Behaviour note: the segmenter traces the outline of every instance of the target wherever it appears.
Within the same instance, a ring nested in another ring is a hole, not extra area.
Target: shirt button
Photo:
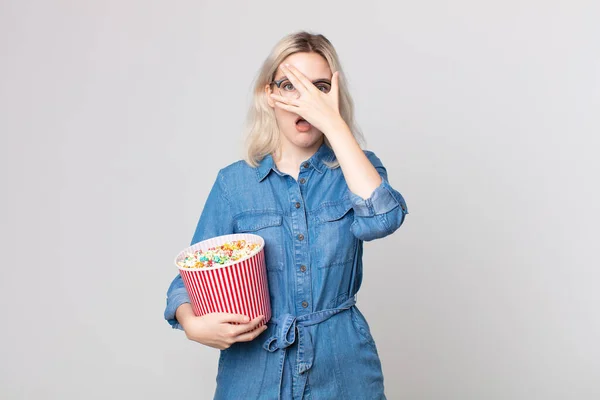
[[[304,178],[302,178],[299,180],[300,184],[304,184],[306,181],[306,179]]]
[[[296,202],[295,205],[296,208],[300,208],[301,206],[302,205],[298,202]]]
[[[298,236],[297,236],[300,241],[302,241],[304,239],[304,235],[302,234],[298,234]]]
[[[305,272],[307,268],[306,267],[305,265],[301,265],[300,270],[302,271],[300,272]]]
[[[305,301],[302,302],[302,307],[304,307],[304,308],[308,307],[308,303]]]
[[[304,162],[303,165],[304,168],[308,168],[309,167],[309,163],[308,162]]]

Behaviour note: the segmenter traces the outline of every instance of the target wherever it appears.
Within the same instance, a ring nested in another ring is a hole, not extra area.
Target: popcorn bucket
[[[185,249],[178,254],[175,260],[177,266],[191,300],[195,315],[200,316],[210,313],[220,312],[247,315],[251,320],[260,315],[266,316],[260,325],[265,324],[271,317],[271,309],[264,252],[264,239],[257,235],[244,233],[219,236],[202,241]],[[261,249],[252,256],[243,258],[227,265],[215,264],[210,267],[193,268],[180,266],[178,262],[184,260],[186,256],[199,250],[205,251],[212,247],[218,247],[229,241],[244,240],[248,243],[258,243]]]

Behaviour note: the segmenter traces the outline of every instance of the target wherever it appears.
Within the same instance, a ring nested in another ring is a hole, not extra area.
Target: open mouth
[[[312,125],[307,121],[301,117],[299,116],[296,120],[295,122],[296,130],[300,132],[307,132],[311,130],[312,129]]]

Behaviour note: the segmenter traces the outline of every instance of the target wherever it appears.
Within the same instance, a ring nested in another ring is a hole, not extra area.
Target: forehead
[[[332,75],[331,70],[326,60],[320,55],[316,53],[311,53],[301,52],[299,53],[295,53],[285,58],[282,63],[287,63],[292,65],[295,67],[310,80],[313,81],[317,79],[331,79]],[[278,67],[275,77],[276,80],[285,75]]]

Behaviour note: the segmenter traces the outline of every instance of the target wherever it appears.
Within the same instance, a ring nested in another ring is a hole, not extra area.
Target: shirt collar
[[[327,146],[325,142],[323,142],[317,151],[306,161],[316,170],[322,174],[327,166],[323,163],[331,161],[336,157],[333,150]],[[261,161],[257,168],[257,177],[260,183],[268,174],[272,170],[279,173],[274,162],[271,154],[267,154]]]

